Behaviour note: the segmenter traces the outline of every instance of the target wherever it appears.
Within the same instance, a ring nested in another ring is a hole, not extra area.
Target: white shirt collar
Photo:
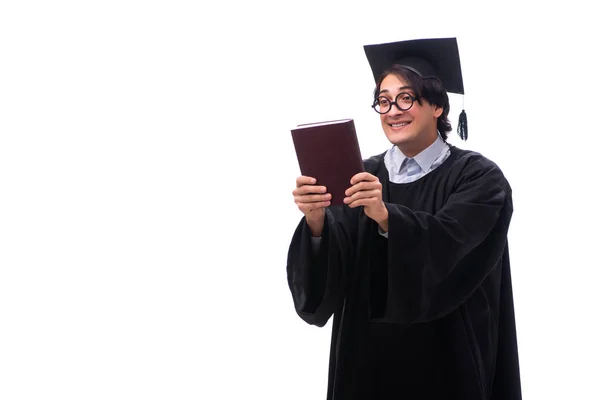
[[[416,163],[419,165],[423,172],[429,172],[434,162],[441,154],[445,147],[445,143],[438,133],[436,140],[428,147],[413,157]],[[389,151],[391,165],[395,172],[399,172],[406,158],[407,158],[398,147],[394,145],[390,152]]]

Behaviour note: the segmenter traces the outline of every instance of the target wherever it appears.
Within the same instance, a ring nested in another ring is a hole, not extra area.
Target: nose
[[[400,109],[400,108],[397,103],[398,102],[393,102],[390,107],[388,114],[393,115],[399,115],[403,113],[404,111]]]

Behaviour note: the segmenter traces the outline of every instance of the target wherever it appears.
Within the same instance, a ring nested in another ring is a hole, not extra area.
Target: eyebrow
[[[400,90],[404,90],[408,89],[414,92],[414,88],[411,86],[403,86],[397,89]],[[384,93],[388,93],[390,92],[386,89],[382,90],[380,90],[379,94]]]

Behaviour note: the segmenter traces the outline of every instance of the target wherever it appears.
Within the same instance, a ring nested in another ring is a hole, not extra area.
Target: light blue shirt
[[[410,175],[408,174],[410,158],[406,157],[397,146],[394,146],[385,153],[384,162],[389,174],[389,180],[394,183],[408,183],[416,181],[434,170],[446,160],[450,154],[450,146],[438,135],[437,139],[428,147],[412,158],[416,164],[416,172]]]

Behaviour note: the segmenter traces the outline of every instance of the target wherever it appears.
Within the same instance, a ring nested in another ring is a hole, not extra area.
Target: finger
[[[324,201],[326,202],[305,203],[299,204],[298,206],[299,210],[305,214],[307,214],[312,211],[327,207],[331,205],[331,201]]]
[[[317,181],[315,178],[307,176],[301,176],[296,179],[296,186],[299,187],[305,185],[314,185]]]
[[[309,204],[317,202],[323,202],[331,200],[331,194],[326,193],[328,194],[318,195],[301,195],[295,196],[295,200],[296,204],[300,205],[301,204]]]
[[[375,176],[367,172],[360,172],[352,177],[350,182],[353,186],[354,185],[359,182],[364,181],[375,181],[379,179]]]
[[[369,198],[362,198],[354,200],[350,200],[350,202],[346,204],[351,208],[355,208],[361,206],[363,206],[368,207],[376,204],[380,201],[378,199],[371,197]],[[345,200],[346,203],[346,199],[349,199],[347,197]]]
[[[370,199],[381,200],[381,192],[378,190],[369,190],[367,191],[360,191],[344,198],[344,203],[349,204],[353,201],[361,199]]]
[[[351,196],[357,192],[361,191],[376,190],[381,190],[382,186],[380,182],[378,180],[376,181],[363,181],[356,184],[352,186],[345,191],[346,196]]]
[[[303,185],[293,190],[293,195],[296,196],[311,194],[325,194],[327,189],[325,186],[305,185]]]

